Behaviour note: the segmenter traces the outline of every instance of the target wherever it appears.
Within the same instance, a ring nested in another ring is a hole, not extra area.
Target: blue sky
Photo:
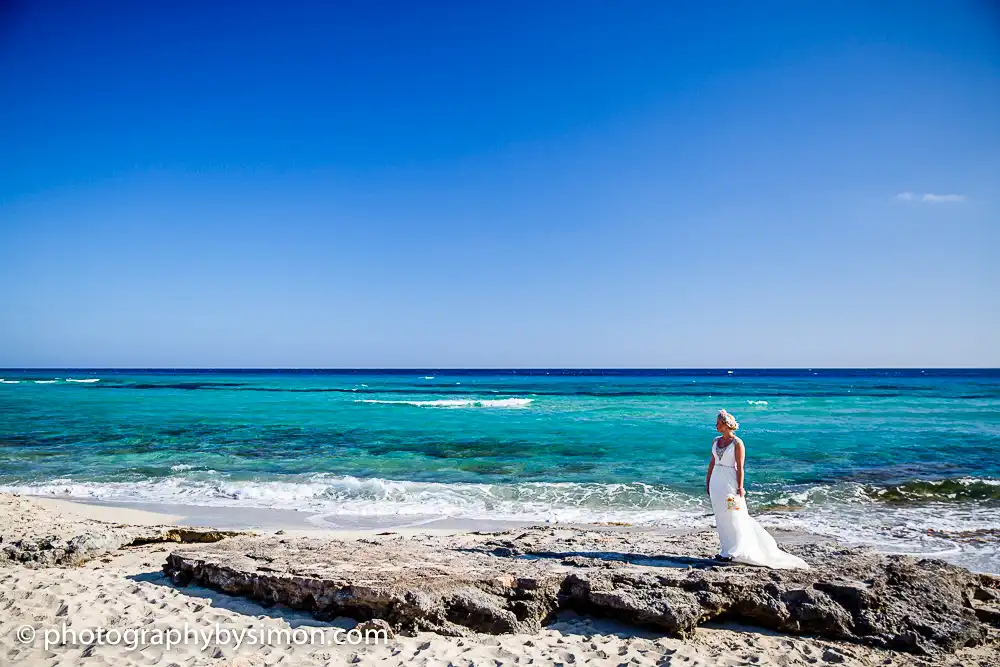
[[[664,2],[80,3],[37,1],[0,11],[0,366],[255,367],[657,367],[1000,366],[998,227],[1000,207],[1000,12],[989,2],[669,3]]]

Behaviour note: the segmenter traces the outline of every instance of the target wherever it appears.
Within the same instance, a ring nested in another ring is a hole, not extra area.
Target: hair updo
[[[739,429],[739,424],[735,417],[724,409],[720,409],[718,414],[718,418],[722,420],[726,427],[731,429],[734,431]]]

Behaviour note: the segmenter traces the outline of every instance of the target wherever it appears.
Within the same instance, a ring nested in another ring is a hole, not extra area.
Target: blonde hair
[[[726,426],[734,431],[739,429],[739,424],[734,416],[724,409],[720,409],[718,413],[718,418],[721,418],[723,422]]]

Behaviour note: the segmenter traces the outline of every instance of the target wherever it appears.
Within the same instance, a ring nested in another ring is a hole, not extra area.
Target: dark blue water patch
[[[12,433],[0,437],[0,448],[8,447],[13,448],[33,447],[44,448],[59,447],[79,442],[80,438],[79,435],[61,434],[51,434],[33,433]]]
[[[491,461],[468,460],[457,463],[455,467],[459,470],[465,472],[483,476],[489,478],[497,478],[507,481],[514,480],[520,472],[520,467],[510,463]]]
[[[408,453],[440,459],[456,459],[509,457],[513,454],[521,458],[552,456],[551,448],[540,448],[537,442],[532,442],[484,437],[480,438],[458,438],[446,440],[434,440],[410,439],[402,441],[384,441],[362,445],[366,451],[374,456]],[[580,457],[588,453],[576,452]]]
[[[280,393],[356,393],[361,390],[346,388],[299,388],[291,387],[287,388],[246,386],[246,383],[224,383],[202,382],[172,383],[109,383],[93,384],[81,387],[82,389],[93,390],[118,389],[147,390],[173,389],[182,390],[225,390]],[[419,393],[415,390],[411,393]]]
[[[212,389],[231,389],[245,386],[246,383],[218,382],[182,382],[180,383],[158,383],[100,384],[94,383],[86,386],[87,389],[127,389],[150,390],[168,389],[187,390]]]
[[[935,460],[932,454],[927,454],[921,458],[898,463],[878,463],[873,461],[866,466],[863,461],[855,462],[854,466],[828,472],[815,478],[801,480],[811,483],[842,483],[847,482],[880,488],[904,484],[916,480],[933,481],[957,478],[975,478],[969,469],[973,466],[979,467],[983,474],[978,476],[988,477],[1000,471],[996,466],[994,458],[983,453],[974,453],[966,461],[953,461]]]
[[[737,396],[754,399],[789,398],[892,397],[899,397],[924,392],[961,399],[977,399],[1000,398],[1000,388],[990,391],[951,391],[936,387],[907,387],[895,385],[857,386],[835,390],[831,389],[807,388],[799,391],[781,390],[747,390],[743,386],[719,385],[706,389],[700,388],[671,389],[654,387],[647,390],[611,390],[579,389],[555,390],[524,386],[514,389],[483,386],[463,387],[432,385],[410,388],[378,387],[354,388],[332,387],[260,387],[248,386],[244,383],[225,383],[192,382],[188,383],[112,383],[81,385],[82,390],[160,390],[169,389],[182,390],[237,391],[291,394],[319,394],[328,393],[367,396],[380,395],[481,397],[485,395],[500,397],[581,397],[604,398],[685,397]]]
[[[159,451],[167,452],[198,451],[206,449],[267,450],[278,456],[286,456],[297,449],[305,456],[315,448],[334,448],[342,445],[361,446],[371,441],[374,436],[371,431],[360,429],[310,429],[294,426],[218,425],[193,424],[160,428],[145,427],[141,432],[136,429],[123,436],[120,429],[95,426],[84,435],[70,431],[56,434],[34,433],[13,433],[0,436],[0,450],[6,449],[69,455],[85,455],[91,457]]]

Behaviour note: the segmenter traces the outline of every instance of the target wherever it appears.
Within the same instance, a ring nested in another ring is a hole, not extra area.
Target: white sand
[[[33,501],[45,508],[59,514],[71,516],[76,516],[106,522],[148,526],[153,525],[176,524],[180,522],[183,517],[179,515],[174,515],[127,507],[115,507],[104,505],[90,504],[60,499],[43,497],[31,497]]]
[[[264,607],[247,600],[196,587],[178,588],[158,572],[172,545],[156,544],[120,550],[78,568],[29,569],[20,565],[0,566],[0,666],[11,665],[177,665],[414,665],[455,666],[564,665],[798,665],[827,664],[907,666],[921,664],[996,664],[995,646],[974,650],[941,662],[923,662],[914,657],[849,644],[789,636],[747,628],[703,627],[686,641],[601,621],[577,617],[562,618],[537,635],[476,635],[464,638],[451,638],[425,633],[368,646],[290,645],[278,639],[267,646],[234,646],[232,642],[204,647],[194,641],[167,648],[150,640],[171,628],[182,633],[185,626],[210,634],[216,626],[231,632],[326,628],[325,635],[332,639],[334,629],[354,627],[348,618],[326,624],[298,611]],[[96,508],[58,501],[44,501],[47,512],[61,516],[166,523],[170,515],[147,513],[123,514],[119,508]],[[104,640],[44,647],[46,631],[60,635],[63,625],[76,632],[118,629]],[[131,649],[126,643],[145,628],[148,645]],[[35,632],[34,642],[20,643],[17,632]]]

